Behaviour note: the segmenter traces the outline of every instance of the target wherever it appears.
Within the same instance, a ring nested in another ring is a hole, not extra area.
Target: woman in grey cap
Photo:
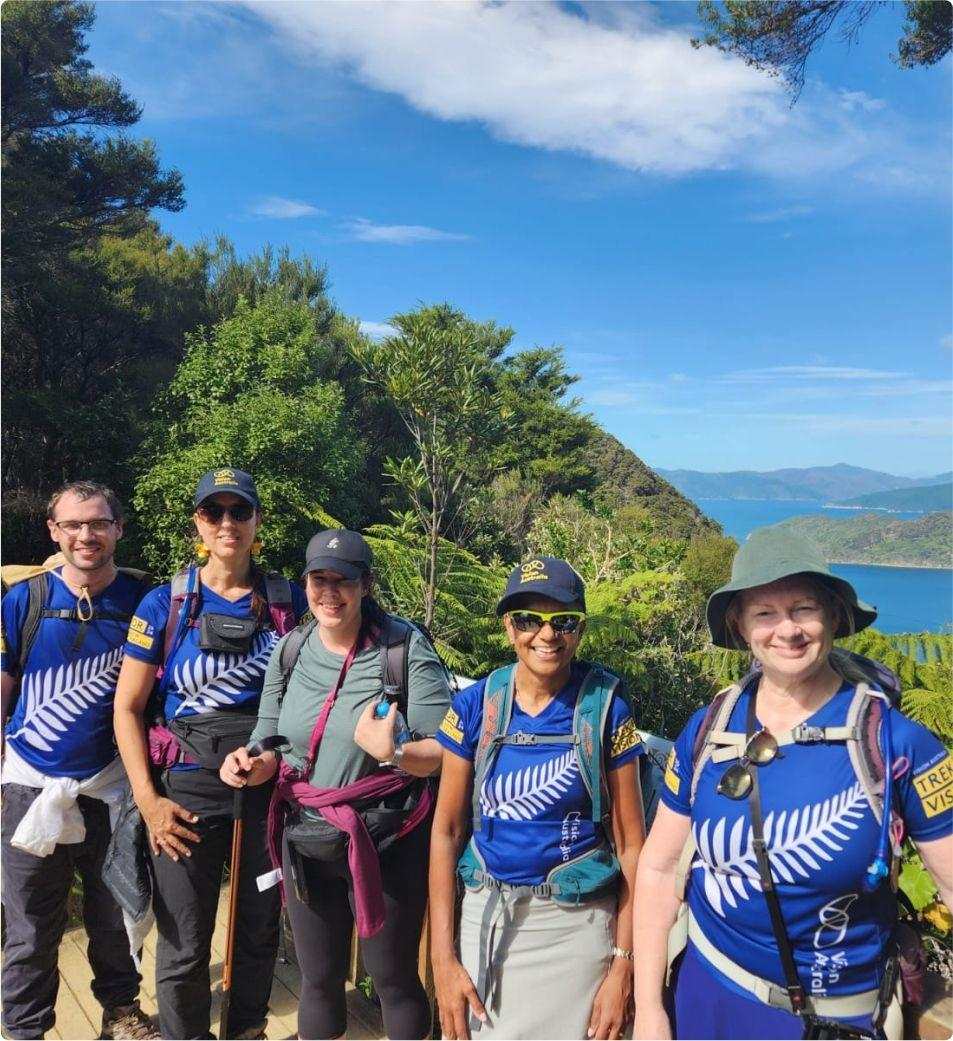
[[[280,642],[269,664],[253,741],[283,735],[291,747],[278,762],[273,751],[251,758],[242,749],[224,762],[221,778],[233,786],[262,784],[278,774],[269,820],[269,842],[275,867],[280,866],[302,979],[298,1020],[298,1038],[337,1038],[348,1028],[345,989],[353,927],[357,927],[364,963],[380,996],[386,1036],[397,1038],[429,1037],[432,1013],[416,967],[427,894],[426,873],[433,792],[426,778],[440,766],[440,749],[432,737],[449,704],[448,674],[426,636],[409,622],[384,613],[373,599],[372,550],[358,533],[340,529],[321,532],[309,541],[303,575],[313,619]]]
[[[459,693],[436,735],[445,751],[432,842],[430,882],[433,971],[444,1038],[619,1038],[630,1015],[632,950],[631,905],[636,863],[644,832],[636,760],[643,746],[618,678],[599,666],[574,660],[585,627],[585,591],[581,579],[566,561],[541,556],[515,568],[497,608],[517,660]],[[454,937],[455,876],[465,885],[459,937]]]
[[[832,574],[816,546],[772,527],[754,532],[736,553],[731,580],[711,596],[706,613],[714,645],[750,651],[758,667],[691,718],[671,753],[659,810],[639,866],[635,918],[636,1037],[718,1038],[901,1037],[902,1026],[895,996],[897,902],[889,879],[900,834],[910,835],[948,904],[953,894],[953,762],[938,738],[894,708],[889,693],[896,680],[886,669],[832,647],[834,640],[865,628],[876,619],[876,610],[860,600],[849,582]],[[684,948],[670,967],[670,1002],[662,1004],[668,951]]]

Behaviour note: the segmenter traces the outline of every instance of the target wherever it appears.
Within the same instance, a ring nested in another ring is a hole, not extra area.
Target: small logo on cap
[[[521,573],[521,584],[533,581],[544,581],[548,579],[548,575],[544,571],[545,566],[543,562],[538,560],[533,560],[521,565],[520,569]]]
[[[336,536],[328,542],[327,547],[329,549],[336,549],[339,544],[339,540]]]
[[[232,484],[236,483],[234,470],[229,469],[220,469],[222,470],[215,471],[213,475],[214,484],[217,486],[225,484]]]

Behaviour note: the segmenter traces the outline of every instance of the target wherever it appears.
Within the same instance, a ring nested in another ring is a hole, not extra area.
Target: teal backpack
[[[576,904],[602,894],[614,884],[619,872],[619,866],[612,846],[608,787],[602,750],[604,732],[613,694],[620,679],[597,664],[583,663],[589,667],[577,697],[571,734],[536,735],[519,732],[508,735],[514,697],[515,664],[496,670],[487,677],[483,700],[483,727],[475,755],[472,803],[472,824],[473,834],[458,863],[458,872],[465,886],[471,890],[486,886],[502,889],[518,888],[500,882],[490,875],[476,844],[475,836],[483,827],[480,797],[484,781],[503,745],[572,745],[592,806],[591,817],[602,840],[595,848],[553,868],[542,885],[531,887],[535,895],[551,898],[561,903]]]

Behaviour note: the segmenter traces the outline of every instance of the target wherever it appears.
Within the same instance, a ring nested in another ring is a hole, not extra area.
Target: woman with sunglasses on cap
[[[901,826],[916,844],[948,905],[953,895],[953,763],[941,742],[925,728],[905,718],[883,692],[896,678],[874,663],[832,648],[834,639],[861,630],[876,620],[876,610],[860,601],[849,582],[832,574],[816,547],[795,536],[768,528],[754,532],[736,554],[730,581],[710,597],[706,615],[715,646],[749,650],[757,665],[747,677],[693,716],[672,749],[658,813],[639,865],[635,915],[636,1037],[645,1038],[902,1037],[894,993],[892,938],[898,907],[889,879],[892,846]],[[670,1001],[662,1003],[669,942],[680,934],[675,921],[687,930],[687,946],[673,965]],[[687,874],[687,909],[680,905]]]
[[[197,484],[193,517],[198,561],[143,598],[130,625],[115,701],[115,733],[135,799],[148,830],[154,880],[153,899],[159,936],[156,953],[156,993],[163,1038],[202,1038],[210,1036],[210,956],[224,866],[229,856],[232,834],[233,792],[217,776],[226,753],[247,743],[255,723],[267,662],[280,635],[292,629],[307,607],[302,591],[278,575],[265,575],[252,559],[261,520],[260,504],[252,476],[235,468],[222,468],[205,474]],[[278,901],[274,891],[258,892],[256,877],[271,869],[264,836],[270,790],[260,787],[246,798],[230,1020],[232,1038],[263,1038],[278,942]],[[157,709],[159,718],[146,719],[147,708]],[[155,685],[157,702],[149,701]]]
[[[269,823],[269,840],[274,864],[280,867],[301,975],[298,1038],[341,1038],[347,1027],[345,983],[350,961],[352,931],[356,924],[365,966],[380,998],[386,1035],[393,1038],[425,1038],[430,1034],[431,1010],[416,967],[427,894],[426,870],[433,796],[426,778],[440,766],[440,748],[433,736],[449,705],[449,676],[427,637],[412,624],[383,612],[373,599],[372,552],[357,532],[328,529],[309,540],[303,577],[313,619],[280,642],[268,667],[254,741],[282,735],[290,746],[278,762],[274,751],[250,758],[242,749],[227,759],[220,775],[229,785],[257,785],[278,775]]]
[[[515,568],[497,608],[517,661],[459,693],[436,736],[445,750],[432,839],[430,878],[432,961],[444,1038],[619,1038],[629,1017],[632,983],[632,891],[644,828],[636,760],[643,746],[617,678],[602,667],[574,660],[585,626],[585,590],[581,579],[565,561],[543,556]],[[465,885],[459,938],[454,937],[454,909],[457,874]]]

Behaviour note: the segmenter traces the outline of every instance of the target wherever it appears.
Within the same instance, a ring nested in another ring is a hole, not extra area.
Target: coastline
[[[827,562],[831,564],[869,567],[902,568],[933,571],[946,571],[953,572],[953,564],[947,566],[927,564],[901,563],[892,563],[864,561],[850,560],[831,560]]]

